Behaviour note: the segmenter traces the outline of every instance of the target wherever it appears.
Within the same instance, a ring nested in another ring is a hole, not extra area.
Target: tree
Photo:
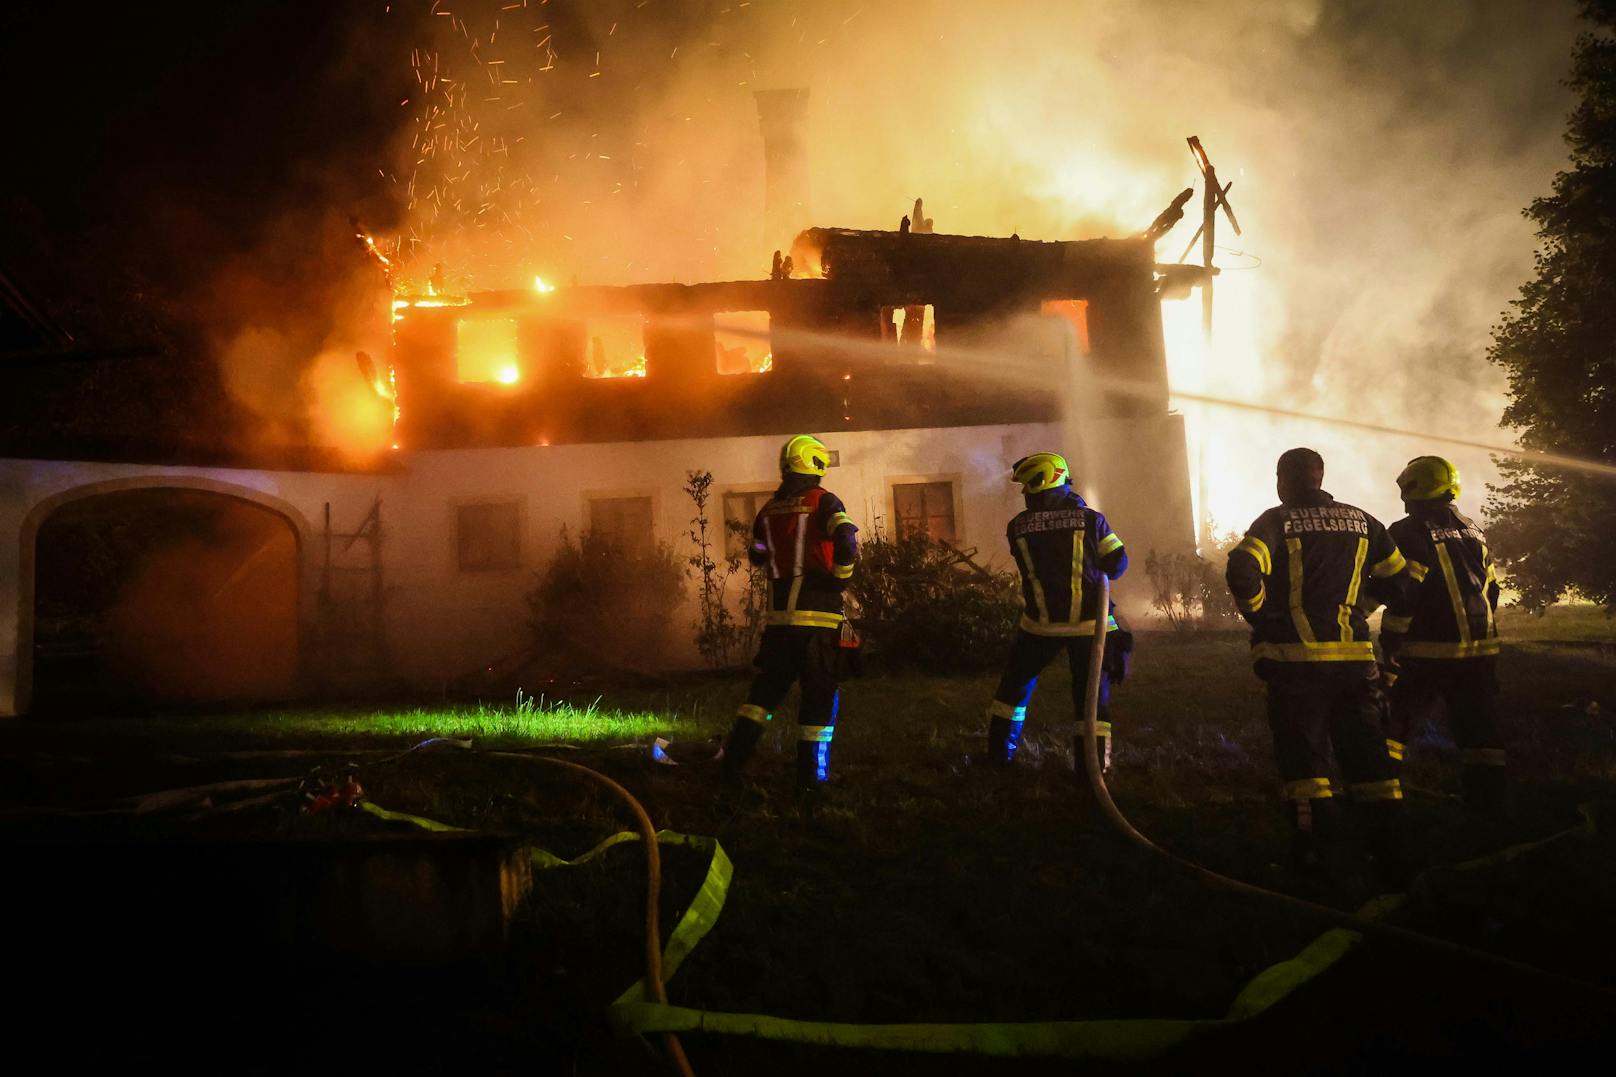
[[[1582,16],[1590,26],[1577,38],[1568,85],[1581,98],[1568,119],[1569,166],[1555,176],[1552,195],[1534,200],[1524,212],[1539,228],[1534,274],[1494,331],[1489,358],[1507,371],[1510,397],[1502,421],[1520,430],[1522,447],[1616,465],[1616,244],[1616,0],[1582,0]],[[1500,462],[1505,481],[1494,487],[1488,504],[1493,544],[1528,605],[1541,606],[1570,591],[1616,609],[1616,484],[1609,476],[1512,459]]]

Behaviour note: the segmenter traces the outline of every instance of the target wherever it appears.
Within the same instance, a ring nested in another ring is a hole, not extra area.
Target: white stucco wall
[[[711,470],[714,476],[713,519],[720,518],[723,492],[772,486],[778,477],[778,436],[408,453],[395,504],[383,507],[388,530],[390,642],[399,661],[429,676],[453,677],[521,647],[532,579],[558,549],[563,525],[575,535],[588,524],[588,499],[599,496],[651,496],[656,537],[683,553],[691,549],[687,533],[694,508],[682,490],[689,470]],[[1010,462],[1058,434],[1054,425],[1027,424],[952,429],[852,432],[824,436],[841,457],[824,484],[843,498],[856,522],[868,532],[878,518],[891,530],[893,481],[954,480],[959,486],[958,525],[964,545],[977,547],[985,560],[1007,566],[1002,534],[1006,519],[1021,507],[1016,489],[1005,480]],[[522,504],[522,566],[506,572],[461,573],[456,561],[454,504],[480,500],[516,500]],[[672,627],[682,643],[691,635],[688,614]]]
[[[322,473],[0,459],[0,704],[0,714],[15,714],[27,689],[30,645],[33,541],[39,524],[55,507],[77,497],[132,486],[188,486],[233,494],[282,512],[300,535],[304,620],[313,615],[320,577],[324,505],[331,504],[334,531],[353,531],[377,497],[381,498],[388,648],[400,680],[431,688],[520,649],[526,639],[526,594],[558,546],[563,525],[575,534],[587,526],[590,496],[651,496],[657,537],[685,553],[693,507],[682,491],[689,470],[714,472],[714,518],[720,516],[723,491],[769,486],[777,479],[778,436],[399,453],[397,470],[380,474]],[[879,518],[891,529],[893,481],[947,480],[958,483],[957,524],[963,545],[977,547],[982,562],[1008,568],[1002,535],[1006,519],[1021,507],[1017,489],[1007,481],[1008,468],[1021,454],[1061,444],[1060,424],[1014,424],[959,428],[825,433],[825,440],[841,457],[825,481],[867,532]],[[461,572],[454,525],[459,503],[518,501],[522,518],[521,565],[506,571]],[[669,628],[683,638],[691,635],[687,616]]]

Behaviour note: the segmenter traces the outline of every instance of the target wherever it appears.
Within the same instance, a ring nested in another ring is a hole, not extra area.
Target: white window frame
[[[592,502],[625,499],[649,499],[651,504],[651,541],[653,546],[663,540],[662,515],[662,499],[660,491],[652,488],[637,487],[588,490],[582,492],[582,515],[578,534],[580,538],[592,528]]]
[[[893,539],[898,537],[899,519],[896,509],[896,486],[902,485],[950,482],[953,505],[954,535],[949,541],[956,545],[964,544],[965,528],[963,489],[963,475],[959,472],[945,473],[890,475],[884,479],[884,500]]]
[[[725,485],[718,488],[719,516],[722,528],[723,504],[725,497],[734,494],[755,494],[759,493],[772,494],[779,486],[779,481],[767,482],[742,483]],[[728,539],[728,533],[726,528],[723,537],[724,541],[720,544],[725,556],[729,556]]]

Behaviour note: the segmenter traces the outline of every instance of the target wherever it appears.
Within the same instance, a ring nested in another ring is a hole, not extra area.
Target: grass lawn
[[[14,722],[0,727],[0,788],[12,806],[68,805],[227,778],[298,775],[318,761],[354,758],[374,802],[463,826],[519,833],[566,857],[629,824],[610,798],[555,771],[450,748],[379,760],[426,737],[472,738],[477,748],[545,746],[618,777],[643,800],[659,826],[720,837],[736,868],[723,919],[669,985],[677,1004],[823,1021],[938,1022],[1221,1016],[1247,979],[1301,949],[1323,929],[1301,915],[1209,888],[1122,842],[1078,794],[1071,771],[1073,720],[1067,675],[1057,662],[1036,694],[1018,767],[1005,774],[967,765],[982,738],[992,675],[871,675],[847,685],[835,747],[838,788],[810,813],[787,789],[794,730],[789,702],[762,743],[750,795],[719,797],[707,758],[745,692],[745,672],[691,675],[629,685],[550,686],[548,699],[449,706]],[[1614,987],[1616,856],[1616,649],[1602,613],[1558,610],[1545,620],[1508,617],[1502,670],[1520,838],[1572,827],[1588,805],[1602,831],[1466,880],[1436,872],[1399,922]],[[1163,845],[1223,873],[1286,891],[1297,885],[1277,864],[1285,844],[1260,693],[1239,635],[1146,635],[1113,707],[1120,749],[1112,793],[1135,824]],[[1400,1069],[1433,1058],[1543,1057],[1570,1029],[1600,1029],[1609,1004],[1373,943],[1243,1033],[1157,1063],[1162,1072],[1276,1066],[1307,1072]],[[609,1040],[599,1013],[639,972],[640,851],[628,844],[584,867],[542,872],[520,920],[515,971],[497,999],[466,1006],[421,1001],[485,1069],[533,1063],[543,1072],[656,1072],[640,1045]],[[1071,1066],[906,1056],[690,1037],[697,1073],[807,1072],[829,1066],[853,1073],[1070,1072]],[[1410,748],[1408,815],[1433,861],[1450,855],[1460,823],[1455,750],[1440,722],[1422,730]],[[702,878],[704,858],[678,849],[668,851],[663,923],[670,927]],[[466,1058],[436,1036],[407,1038],[406,1061]],[[651,766],[646,748],[653,736],[669,737],[678,766]],[[15,839],[42,826],[40,816],[8,817],[0,829]],[[297,819],[269,813],[230,825],[286,828]],[[1350,886],[1322,897],[1351,908],[1369,894]]]

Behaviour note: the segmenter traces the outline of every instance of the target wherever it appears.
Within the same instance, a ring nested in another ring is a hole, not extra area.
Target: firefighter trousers
[[[1439,709],[1444,710],[1461,758],[1463,795],[1467,806],[1476,812],[1493,813],[1504,811],[1506,795],[1506,759],[1501,730],[1496,660],[1491,656],[1457,659],[1410,659],[1399,662],[1397,679],[1391,689],[1386,738],[1387,752],[1400,770],[1407,745],[1419,723]]]
[[[764,728],[795,683],[800,682],[801,696],[798,711],[797,781],[807,787],[817,786],[829,780],[830,750],[838,713],[841,652],[839,629],[802,626],[770,626],[765,629],[754,665],[758,668],[745,702],[739,709],[724,751],[724,768],[730,777],[737,776],[752,754]]]
[[[1284,663],[1262,661],[1257,671],[1267,685],[1267,715],[1272,733],[1285,804],[1297,837],[1292,856],[1304,862],[1318,857],[1321,846],[1333,843],[1339,827],[1338,810],[1330,777],[1332,757],[1338,763],[1348,797],[1368,818],[1372,847],[1389,860],[1401,858],[1401,787],[1384,742],[1374,665],[1366,663]]]
[[[1043,636],[1018,630],[1004,673],[989,707],[988,760],[995,763],[1006,763],[1012,760],[1017,751],[1028,705],[1043,671],[1062,650],[1066,652],[1071,675],[1074,710],[1079,724],[1076,759],[1083,760],[1081,727],[1087,699],[1089,668],[1094,641],[1092,636]],[[1097,722],[1102,770],[1110,765],[1112,729],[1109,712],[1110,675],[1103,667],[1100,674]]]

